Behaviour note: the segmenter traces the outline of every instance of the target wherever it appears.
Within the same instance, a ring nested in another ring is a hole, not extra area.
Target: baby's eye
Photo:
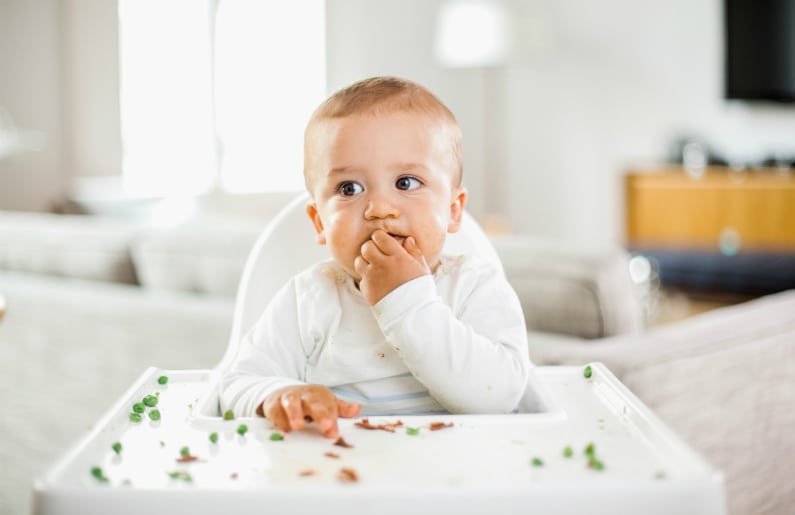
[[[404,190],[406,191],[415,189],[421,186],[422,184],[417,178],[411,177],[400,177],[396,183],[396,187],[400,190]]]
[[[337,192],[343,196],[353,196],[362,192],[363,192],[362,186],[355,182],[351,181],[346,181],[337,186]]]

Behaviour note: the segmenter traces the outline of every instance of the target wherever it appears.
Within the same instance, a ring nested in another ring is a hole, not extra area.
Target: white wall
[[[116,0],[61,0],[63,84],[64,113],[63,128],[65,163],[70,177],[121,175],[121,146],[119,100],[118,17]]]
[[[8,209],[43,209],[63,188],[66,179],[61,175],[61,104],[59,7],[57,0],[0,0],[0,106],[9,112],[18,128],[44,133],[40,151],[24,153],[0,161],[0,207]]]
[[[752,158],[777,150],[795,154],[795,107],[747,105],[722,100],[721,0],[669,0],[665,2],[636,2],[632,0],[514,0],[510,3],[529,15],[540,46],[519,66],[498,70],[445,69],[435,61],[432,52],[436,11],[444,0],[327,0],[329,89],[335,89],[367,76],[392,73],[425,83],[449,105],[458,118],[465,136],[465,182],[470,191],[470,209],[479,218],[501,206],[516,231],[576,240],[621,240],[623,233],[621,178],[627,167],[660,162],[675,136],[687,133],[702,136],[728,154]],[[9,108],[20,126],[47,132],[45,151],[0,162],[0,208],[45,209],[73,177],[118,174],[122,157],[118,133],[118,88],[115,11],[114,0],[0,0],[0,105]]]
[[[73,177],[113,175],[121,173],[121,149],[119,123],[118,39],[116,1],[110,0],[0,0],[0,105],[12,115],[18,128],[43,132],[44,138],[39,151],[22,153],[0,161],[0,209],[45,210],[63,198]]]

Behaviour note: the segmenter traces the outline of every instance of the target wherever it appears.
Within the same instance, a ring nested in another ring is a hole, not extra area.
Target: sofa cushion
[[[555,333],[589,339],[622,334],[636,334],[643,326],[642,312],[638,293],[630,278],[627,253],[619,247],[587,248],[533,238],[512,236],[495,238],[492,241],[502,262],[507,278],[519,296],[529,330]]]
[[[192,220],[175,226],[149,230],[136,239],[132,246],[132,254],[139,280],[144,287],[154,290],[184,291],[219,295],[234,298],[246,259],[257,238],[267,224],[266,220],[260,221],[251,218],[211,216]]]
[[[129,246],[141,226],[137,223],[128,220],[79,215],[56,215],[44,213],[0,211],[0,269],[22,271],[50,275],[125,283],[136,283],[136,278],[130,255]]]

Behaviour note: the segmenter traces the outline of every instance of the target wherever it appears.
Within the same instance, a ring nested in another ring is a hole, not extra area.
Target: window
[[[280,2],[260,0],[119,0],[123,176],[126,191],[132,195],[153,196],[196,194],[216,189],[236,193],[302,190],[303,128],[314,107],[326,96],[324,0],[304,0],[300,2]]]

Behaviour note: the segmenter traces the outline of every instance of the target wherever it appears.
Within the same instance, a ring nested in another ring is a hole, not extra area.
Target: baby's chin
[[[360,280],[361,280],[361,276],[356,272],[352,265],[349,267],[345,266],[338,262],[338,265],[343,269],[345,273],[351,277],[357,285]]]

